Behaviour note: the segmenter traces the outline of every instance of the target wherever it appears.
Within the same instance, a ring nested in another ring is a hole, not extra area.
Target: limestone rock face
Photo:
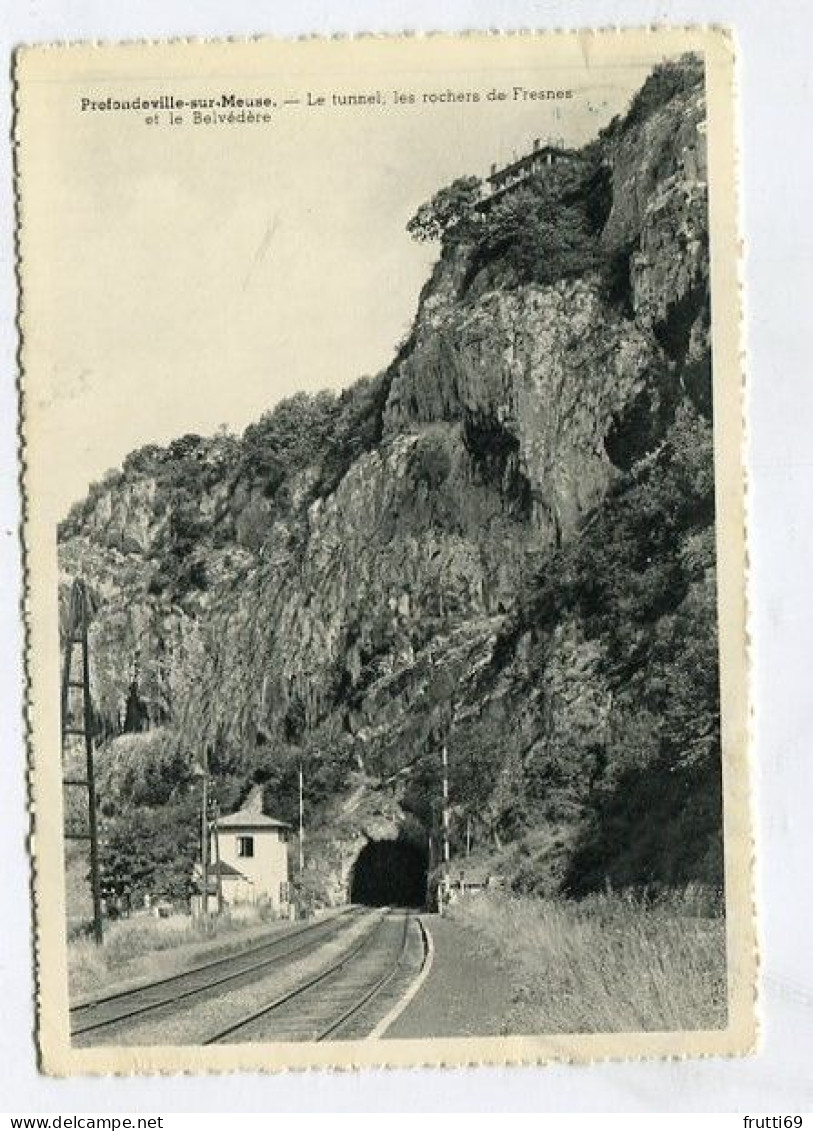
[[[645,327],[666,326],[672,312],[686,306],[685,316],[696,316],[708,293],[708,203],[705,95],[701,84],[676,96],[634,128],[625,129],[609,146],[608,160],[612,170],[612,205],[601,239],[612,252],[631,251],[632,305],[637,323]]]
[[[556,284],[551,287],[528,286],[509,292],[494,291],[481,296],[473,305],[451,310],[445,319],[421,336],[413,353],[399,365],[385,410],[385,435],[418,428],[436,421],[461,421],[470,445],[476,449],[479,436],[492,452],[505,448],[510,457],[507,470],[519,473],[530,491],[532,529],[541,545],[572,534],[582,516],[601,499],[612,479],[612,468],[603,443],[614,417],[622,413],[653,377],[661,352],[653,338],[606,306],[595,283],[588,280]]]
[[[348,730],[391,731],[409,706],[411,680],[421,689],[426,681],[427,648],[436,633],[497,620],[514,604],[529,537],[526,526],[508,512],[498,491],[479,481],[457,425],[435,425],[419,435],[400,436],[356,462],[333,495],[311,505],[307,513],[307,554],[279,554],[272,568],[260,563],[247,579],[245,590],[221,620],[218,635],[221,702],[226,713],[240,702],[246,718],[265,724],[295,699],[313,719],[335,710],[338,687]],[[431,487],[426,479],[425,450],[433,454]]]
[[[196,493],[191,507],[188,481],[165,498],[153,473],[133,466],[106,482],[60,535],[63,587],[78,573],[88,578],[100,608],[92,629],[94,696],[104,727],[115,733],[135,686],[149,725],[173,728],[187,751],[209,742],[218,750],[223,778],[251,784],[255,770],[298,743],[321,744],[351,775],[329,780],[312,821],[312,844],[333,899],[343,897],[353,855],[367,839],[393,838],[402,829],[415,757],[453,719],[463,748],[481,758],[472,774],[493,773],[493,812],[513,792],[520,771],[560,784],[557,770],[575,733],[590,750],[604,742],[609,690],[595,674],[600,647],[572,624],[559,626],[541,664],[527,634],[506,644],[501,634],[547,552],[576,538],[624,471],[656,451],[678,395],[708,382],[708,244],[703,85],[688,83],[685,89],[597,143],[609,186],[607,209],[596,241],[621,267],[623,302],[595,269],[542,286],[501,277],[498,262],[470,288],[471,248],[464,244],[445,247],[422,294],[411,333],[384,378],[374,440],[358,447],[329,489],[320,489],[320,461],[288,478],[283,499],[246,484],[225,440],[190,472]],[[479,818],[490,829],[490,807]],[[174,558],[164,553],[171,533]]]
[[[112,481],[107,490],[102,492],[87,517],[85,533],[95,544],[123,552],[145,553],[151,548],[156,530],[160,521],[154,510],[155,482],[151,479],[139,479],[127,482]]]

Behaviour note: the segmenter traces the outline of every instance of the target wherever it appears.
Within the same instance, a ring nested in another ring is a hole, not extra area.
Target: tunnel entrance
[[[374,906],[422,907],[426,904],[428,856],[425,850],[412,842],[395,840],[370,840],[361,850],[352,868],[350,891],[351,902]]]

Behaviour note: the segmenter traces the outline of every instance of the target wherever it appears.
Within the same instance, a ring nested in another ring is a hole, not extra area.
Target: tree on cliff
[[[417,242],[428,242],[443,239],[464,221],[471,220],[474,208],[481,196],[482,182],[478,177],[470,176],[456,179],[452,184],[441,189],[428,201],[421,205],[407,225],[407,231]]]
[[[548,286],[560,279],[579,277],[602,267],[603,258],[599,241],[591,229],[586,196],[565,198],[563,185],[538,176],[496,204],[490,212],[477,248],[477,265],[482,266],[497,261],[512,272],[517,284],[532,282]]]
[[[623,121],[623,129],[627,131],[645,120],[677,95],[702,89],[705,72],[703,59],[696,53],[689,52],[684,54],[678,59],[667,60],[656,66],[641,88],[632,99],[629,110]]]
[[[274,409],[264,414],[258,422],[248,426],[243,436],[239,461],[239,472],[251,482],[260,485],[266,497],[270,498],[276,495],[284,483],[299,471],[317,461],[326,449],[328,441],[333,432],[337,409],[336,398],[332,393],[324,391],[313,396],[300,392],[278,403]]]
[[[679,885],[694,881],[716,886],[722,883],[720,732],[714,560],[714,488],[711,426],[689,404],[681,405],[655,458],[621,477],[580,537],[551,553],[542,566],[523,614],[523,629],[533,631],[540,642],[539,665],[544,678],[546,642],[566,616],[573,616],[585,637],[596,642],[593,680],[615,689],[605,737],[570,727],[567,742],[552,763],[550,746],[531,764],[527,789],[543,820],[570,798],[581,812],[580,825],[566,869],[565,889],[579,895],[604,886]],[[578,676],[580,704],[584,705],[591,680],[586,671]]]

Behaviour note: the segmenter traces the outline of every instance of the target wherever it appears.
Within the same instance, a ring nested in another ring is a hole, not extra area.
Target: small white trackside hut
[[[224,903],[269,903],[279,910],[286,911],[289,900],[289,876],[288,843],[290,826],[285,822],[266,815],[262,810],[262,791],[255,789],[239,811],[218,818],[217,827]]]

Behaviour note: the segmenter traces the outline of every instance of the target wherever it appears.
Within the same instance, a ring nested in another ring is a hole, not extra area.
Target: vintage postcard
[[[755,959],[748,780],[742,388],[732,38],[722,29],[28,47],[16,58],[24,489],[34,879],[41,1067],[49,1074],[489,1063],[746,1053],[755,1046]]]

